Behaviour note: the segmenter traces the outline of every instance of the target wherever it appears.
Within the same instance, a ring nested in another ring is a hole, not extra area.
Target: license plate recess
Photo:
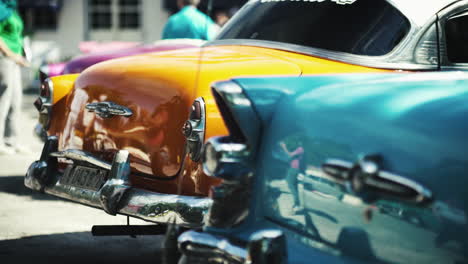
[[[108,171],[107,170],[89,167],[78,165],[69,165],[66,169],[63,176],[60,181],[61,184],[71,186],[92,190],[97,191],[101,188],[107,179],[108,175]]]

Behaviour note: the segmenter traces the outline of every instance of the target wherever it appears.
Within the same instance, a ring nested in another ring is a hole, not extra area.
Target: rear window
[[[262,0],[250,2],[245,9],[228,24],[220,34],[218,39],[254,39],[280,42],[360,55],[377,56],[386,54],[395,48],[406,35],[410,29],[410,24],[407,18],[398,11],[394,6],[383,0],[337,0],[311,1],[276,1]]]
[[[459,63],[468,63],[468,49],[466,45],[468,42],[468,14],[462,14],[464,15],[454,17],[450,19],[446,22],[445,29],[446,34],[447,54],[448,58],[450,62]]]

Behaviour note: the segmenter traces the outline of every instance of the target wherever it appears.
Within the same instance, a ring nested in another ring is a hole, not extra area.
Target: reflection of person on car
[[[294,144],[298,146],[292,151],[289,151],[285,143],[281,141],[280,145],[285,152],[291,158],[290,165],[288,170],[286,179],[290,190],[293,197],[293,212],[296,213],[302,209],[300,205],[299,196],[297,188],[297,180],[298,176],[304,168],[303,162],[304,150],[300,143]]]

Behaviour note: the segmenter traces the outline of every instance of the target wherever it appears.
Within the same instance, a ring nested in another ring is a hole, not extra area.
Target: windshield
[[[393,50],[409,31],[410,25],[408,19],[389,3],[384,0],[339,0],[309,1],[276,1],[263,0],[249,2],[242,12],[233,18],[232,22],[227,25],[219,35],[217,39],[252,39],[273,41],[354,54],[359,55],[377,56],[386,54]]]

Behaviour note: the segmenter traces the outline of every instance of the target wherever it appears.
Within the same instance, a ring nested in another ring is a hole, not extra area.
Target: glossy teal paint
[[[425,73],[421,74],[351,75],[258,79],[236,79],[237,83],[244,87],[262,121],[259,149],[257,153],[255,170],[257,182],[251,215],[248,221],[235,230],[216,230],[222,233],[245,240],[251,231],[269,225],[285,230],[288,236],[291,263],[308,263],[315,255],[317,250],[338,256],[326,262],[345,262],[349,260],[376,263],[464,263],[468,261],[468,155],[468,75],[461,73]],[[377,200],[368,200],[369,194],[355,194],[344,185],[324,173],[320,167],[329,158],[355,162],[365,154],[380,154],[383,158],[382,169],[416,181],[433,192],[435,200],[427,205],[419,205],[406,202],[394,197],[373,193]],[[291,158],[285,151],[282,142],[290,153],[302,147],[303,154]],[[295,195],[299,210],[293,210]],[[297,158],[300,165],[295,167],[291,162]],[[314,248],[309,252],[303,250],[304,245]]]

